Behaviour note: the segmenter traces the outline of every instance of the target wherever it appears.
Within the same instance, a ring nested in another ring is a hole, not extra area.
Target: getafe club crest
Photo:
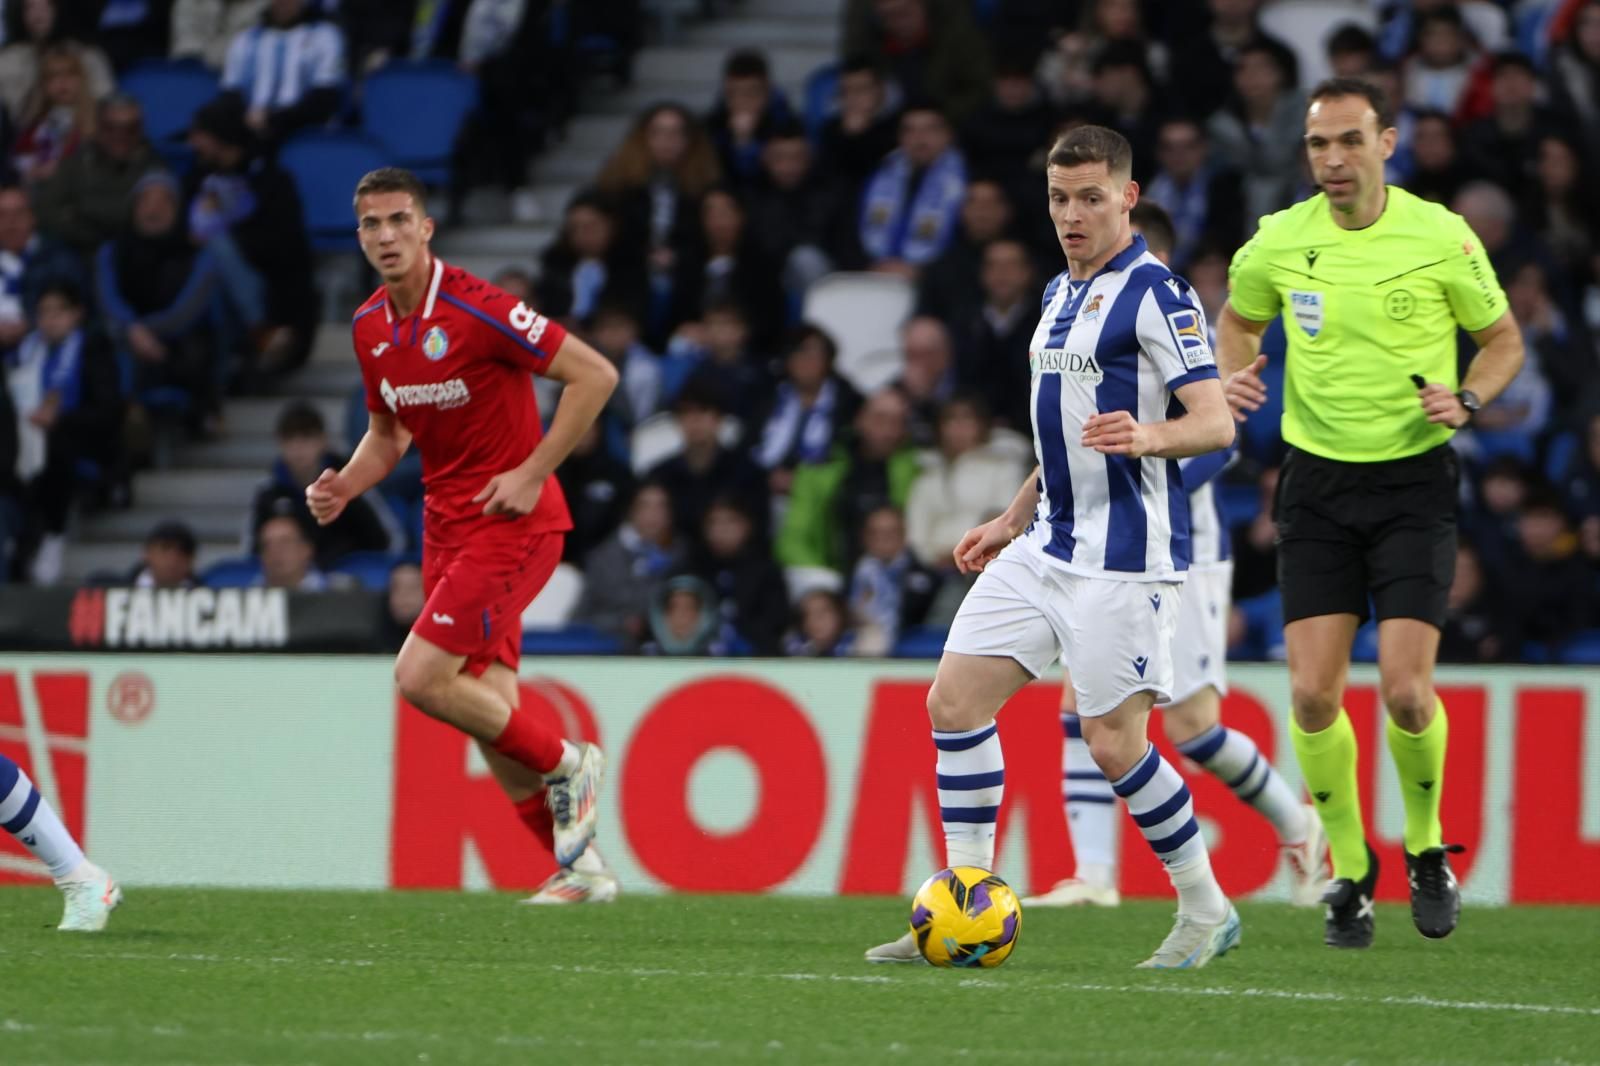
[[[1309,337],[1316,337],[1322,327],[1324,313],[1323,294],[1319,292],[1290,291],[1290,299],[1294,320]]]
[[[425,335],[421,346],[423,354],[431,361],[438,361],[444,358],[449,348],[449,343],[447,335],[441,327],[436,326],[429,329]]]

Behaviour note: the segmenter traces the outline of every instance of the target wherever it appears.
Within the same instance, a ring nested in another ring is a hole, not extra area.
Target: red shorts
[[[426,602],[411,631],[447,651],[467,657],[466,668],[476,677],[497,660],[516,670],[520,659],[521,614],[545,585],[561,559],[565,535],[556,531],[508,541],[489,536],[479,536],[464,544],[447,548],[424,545],[422,573]]]

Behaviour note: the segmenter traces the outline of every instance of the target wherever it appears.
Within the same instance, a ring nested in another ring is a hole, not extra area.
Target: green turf
[[[861,950],[903,929],[905,905],[893,900],[634,896],[609,907],[527,908],[499,895],[134,890],[106,934],[74,937],[54,932],[59,898],[47,888],[0,891],[0,1062],[141,1064],[576,1063],[925,1063],[929,1061],[1123,1063],[1600,1063],[1600,975],[1595,960],[1597,912],[1573,909],[1469,910],[1459,933],[1446,942],[1423,942],[1400,908],[1380,908],[1378,944],[1362,954],[1322,948],[1318,913],[1247,904],[1243,949],[1197,973],[1149,973],[1131,968],[1168,930],[1168,906],[1140,902],[1109,911],[1030,911],[1017,952],[1004,968],[978,973],[864,965]]]

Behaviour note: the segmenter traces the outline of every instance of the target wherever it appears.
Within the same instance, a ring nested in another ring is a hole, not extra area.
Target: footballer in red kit
[[[604,901],[616,895],[616,882],[591,846],[605,761],[597,746],[566,740],[518,709],[518,675],[522,613],[558,565],[571,519],[554,471],[606,404],[618,380],[613,366],[590,346],[508,294],[431,254],[432,220],[426,215],[425,188],[406,170],[387,168],[367,174],[356,188],[355,207],[362,250],[385,284],[355,311],[352,330],[369,412],[369,428],[343,470],[326,470],[307,490],[308,505],[319,522],[333,521],[348,502],[382,480],[413,443],[421,452],[424,487],[423,574],[426,602],[396,661],[396,683],[410,704],[472,736],[522,820],[553,853],[561,869],[530,902]],[[548,430],[543,431],[530,375],[548,376],[565,386]]]

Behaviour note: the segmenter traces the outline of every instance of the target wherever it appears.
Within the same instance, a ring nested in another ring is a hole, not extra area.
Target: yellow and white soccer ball
[[[939,871],[922,884],[914,898],[910,924],[923,957],[932,965],[943,967],[993,967],[1001,965],[1012,954],[1020,934],[1022,911],[1016,894],[1002,879],[985,869],[963,866]]]

